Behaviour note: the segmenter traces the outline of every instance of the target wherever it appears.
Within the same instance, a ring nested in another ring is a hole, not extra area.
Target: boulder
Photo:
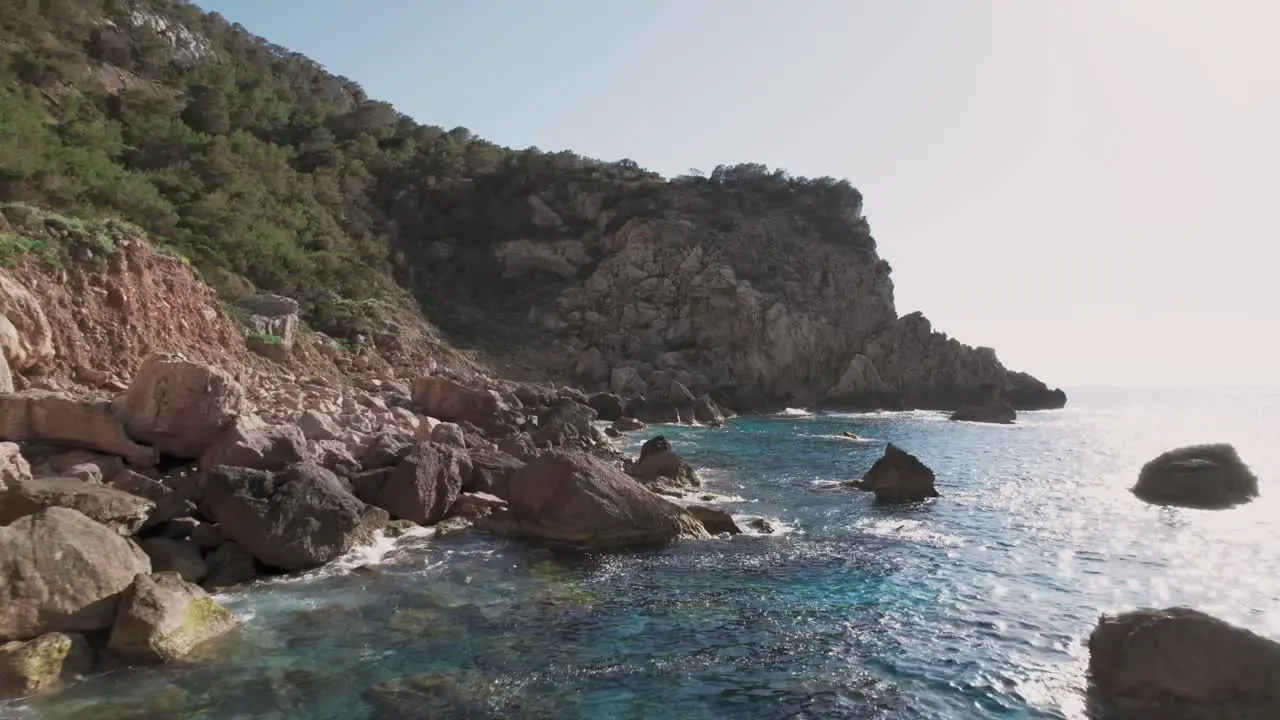
[[[503,452],[522,461],[527,461],[537,456],[537,448],[533,442],[532,437],[527,433],[522,432],[503,439],[498,442],[498,449]]]
[[[694,417],[698,423],[709,426],[715,427],[719,427],[723,426],[726,420],[724,413],[709,395],[705,394],[694,400],[692,408]]]
[[[266,293],[251,295],[236,301],[234,306],[242,311],[240,321],[244,327],[260,336],[276,339],[273,343],[286,350],[293,349],[299,318],[299,305],[297,301],[287,297]]]
[[[38,297],[5,270],[0,270],[0,347],[7,364],[12,371],[20,373],[44,364],[53,359],[55,352],[52,329]]]
[[[331,417],[313,410],[308,410],[299,417],[297,424],[306,440],[339,440],[342,434],[341,429]]]
[[[265,565],[284,570],[300,570],[322,565],[340,557],[356,545],[371,541],[374,532],[386,524],[386,513],[365,504],[355,497],[333,473],[313,463],[298,463],[276,473],[250,469],[219,466],[209,469],[205,484],[205,508],[227,538],[239,544]]]
[[[147,522],[156,506],[153,502],[101,484],[85,482],[75,478],[36,478],[11,482],[0,493],[0,524],[5,524],[47,508],[70,508],[126,537],[134,535]]]
[[[1258,479],[1244,463],[1233,446],[1226,444],[1206,444],[1179,448],[1166,452],[1145,464],[1140,471],[1138,481],[1132,489],[1134,495],[1148,503],[1202,509],[1224,509],[1248,502],[1259,496]]]
[[[198,583],[204,580],[208,573],[208,568],[203,558],[200,547],[190,540],[161,537],[152,537],[141,542],[141,547],[150,559],[153,572],[177,572],[185,582]]]
[[[124,462],[119,457],[86,450],[73,450],[51,456],[48,460],[49,466],[55,474],[63,476],[75,476],[84,471],[83,466],[88,465],[94,466],[97,470],[96,476],[99,480],[110,481],[119,473],[125,470]]]
[[[1010,403],[1003,399],[995,399],[979,404],[964,405],[950,416],[950,421],[962,421],[997,424],[1012,424],[1016,419],[1016,411]]]
[[[700,482],[693,468],[679,456],[669,449],[651,450],[646,454],[643,447],[640,459],[630,467],[630,474],[648,485],[661,485],[683,490],[700,487]]]
[[[21,452],[20,446],[12,442],[0,442],[0,492],[10,483],[19,480],[31,479],[32,475],[30,465]]]
[[[621,433],[645,430],[646,424],[637,419],[624,416],[614,421],[611,427],[615,430]]]
[[[90,463],[83,463],[71,467],[64,471],[61,476],[68,479],[75,479],[85,483],[100,484],[103,482],[103,473],[100,466]]]
[[[219,547],[225,540],[220,529],[216,524],[201,522],[193,528],[189,537],[192,542],[203,551],[209,551]]]
[[[349,480],[353,493],[362,501],[368,504],[374,504],[395,468],[386,467],[359,472],[351,476]]]
[[[442,422],[434,428],[431,434],[431,442],[452,446],[459,448],[466,449],[467,443],[466,437],[462,429],[457,424],[449,422]]]
[[[733,535],[742,534],[742,531],[729,513],[718,509],[705,506],[691,505],[685,508],[702,524],[710,535],[728,534]]]
[[[113,408],[130,436],[153,446],[163,453],[178,458],[198,458],[245,409],[246,402],[244,390],[230,374],[219,368],[169,355],[152,355],[141,365],[128,391],[116,398]]]
[[[362,466],[367,470],[391,467],[398,464],[416,447],[413,438],[396,431],[383,431],[374,437],[360,458]]]
[[[222,589],[254,580],[257,576],[254,558],[249,552],[235,542],[227,541],[216,547],[205,559],[208,569],[208,573],[203,583],[204,587],[212,589]]]
[[[32,390],[14,394],[0,394],[0,436],[8,440],[35,441],[97,451],[121,457],[136,467],[149,467],[155,465],[158,459],[155,449],[137,444],[128,434],[120,421],[113,413],[109,404],[77,400],[65,395],[41,390]]]
[[[390,513],[392,517],[411,521],[421,525],[431,525],[444,518],[461,491],[464,480],[469,477],[472,469],[466,453],[454,447],[440,444],[423,444],[414,449],[389,475],[377,494],[374,504]]]
[[[655,453],[672,450],[670,443],[663,435],[658,435],[648,440],[642,445],[639,456],[639,460],[643,461],[649,455]]]
[[[496,393],[466,387],[446,378],[436,377],[424,377],[416,380],[413,386],[413,402],[423,414],[447,422],[469,422],[483,428],[487,426],[504,407]]]
[[[1220,717],[1245,717],[1246,706],[1264,704],[1273,711],[1255,717],[1280,717],[1280,643],[1190,608],[1176,607],[1164,609],[1142,609],[1113,616],[1103,615],[1088,639],[1090,677],[1096,690],[1108,698],[1153,703],[1174,703],[1185,710],[1208,709],[1223,713]],[[1228,712],[1233,705],[1241,713]]]
[[[29,695],[52,688],[61,682],[89,672],[93,663],[93,651],[87,640],[80,634],[49,633],[26,642],[14,641],[0,645],[0,698]]]
[[[875,492],[876,502],[894,504],[915,502],[939,496],[934,486],[935,476],[932,470],[923,464],[919,459],[890,443],[883,454],[860,481],[851,482],[850,486],[861,490]]]
[[[551,450],[526,465],[513,478],[509,500],[510,512],[521,536],[536,542],[581,549],[610,549],[667,544],[682,536],[707,537],[701,523],[681,507],[651,492],[616,468],[584,453]]]
[[[458,518],[473,522],[494,512],[507,509],[508,505],[506,501],[496,496],[485,493],[461,493],[451,509],[450,518]]]
[[[462,488],[463,492],[488,493],[504,499],[508,497],[510,481],[515,474],[526,463],[500,450],[478,450],[470,452],[471,472]]]
[[[307,449],[303,431],[298,426],[280,425],[269,425],[255,415],[245,415],[236,419],[208,448],[200,458],[199,466],[205,468],[223,465],[268,470],[279,470],[291,464],[305,460],[307,456]]]
[[[561,400],[538,416],[538,429],[531,434],[534,443],[540,445],[546,443],[556,447],[574,444],[589,445],[593,442],[594,435],[592,424],[596,418],[596,412],[588,407],[570,400]]]
[[[587,405],[596,412],[599,419],[608,422],[614,422],[623,416],[625,405],[621,397],[611,393],[598,393],[589,397]]]
[[[59,507],[52,507],[0,527],[0,577],[6,580],[0,584],[0,641],[29,639],[49,632],[88,632],[108,628],[113,621],[119,596],[137,574],[151,571],[148,558],[136,545],[77,511]]]
[[[121,598],[107,648],[114,654],[129,662],[148,663],[171,661],[183,657],[200,644],[231,631],[237,624],[236,618],[199,587],[183,580],[177,572],[159,572],[152,574],[139,574]]]

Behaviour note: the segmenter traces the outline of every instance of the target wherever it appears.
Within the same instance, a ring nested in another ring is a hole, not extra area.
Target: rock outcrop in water
[[[1177,607],[1160,610],[1146,609],[1101,618],[1089,638],[1089,672],[1096,689],[1109,698],[1155,705],[1172,705],[1183,711],[1219,713],[1219,717],[1280,717],[1280,644],[1211,616],[1189,608]]]
[[[1248,502],[1256,498],[1259,492],[1258,479],[1243,461],[1234,447],[1228,444],[1208,444],[1180,448],[1166,452],[1144,465],[1132,492],[1139,498],[1152,504],[1178,506],[1201,509],[1224,509]]]
[[[931,469],[913,455],[890,443],[881,458],[877,460],[861,480],[849,482],[849,486],[860,490],[874,492],[877,503],[898,504],[923,501],[939,495],[934,486],[935,475]]]

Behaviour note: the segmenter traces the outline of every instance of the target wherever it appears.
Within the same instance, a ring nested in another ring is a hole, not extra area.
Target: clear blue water
[[[1085,639],[1099,613],[1144,605],[1190,604],[1274,637],[1280,631],[1280,394],[1262,393],[1076,391],[1066,411],[1023,414],[1015,427],[957,424],[928,412],[737,419],[724,429],[660,427],[715,492],[742,498],[724,505],[734,514],[773,517],[790,529],[784,534],[685,543],[662,551],[564,558],[478,534],[441,539],[411,538],[307,576],[264,582],[221,598],[244,618],[243,629],[185,667],[112,671],[50,696],[0,708],[0,717],[81,718],[374,718],[362,694],[372,684],[399,677],[444,675],[501,710],[407,715],[402,717],[685,718],[1080,718],[1106,715],[1086,710]],[[1224,513],[1159,509],[1142,504],[1127,492],[1143,462],[1177,444],[1232,441],[1263,480],[1262,499]],[[831,486],[861,475],[882,452],[884,441],[897,442],[935,468],[942,497],[918,507],[874,508],[870,495]],[[350,569],[371,559],[378,562],[376,575]],[[838,437],[846,429],[874,440],[860,443]]]

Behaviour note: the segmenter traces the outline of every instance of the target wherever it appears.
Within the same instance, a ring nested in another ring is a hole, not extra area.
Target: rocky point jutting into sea
[[[1124,703],[1264,707],[1276,698],[1277,644],[1212,616],[1174,606],[1097,619],[1114,598],[1089,583],[1174,562],[1136,552],[1113,562],[1073,543],[1122,530],[1140,538],[1142,503],[1254,518],[1259,479],[1229,444],[1150,449],[1135,486],[1094,515],[1072,493],[1089,482],[1044,459],[1066,456],[1114,485],[1118,452],[1095,454],[1074,420],[1063,393],[935,330],[920,312],[900,316],[857,191],[847,182],[738,165],[666,180],[633,164],[495,146],[462,129],[425,127],[308,60],[184,2],[21,3],[0,17],[0,128],[0,587],[0,688],[2,717],[796,717],[957,717],[956,712],[1046,714],[1065,707],[1034,688],[1083,699],[1080,662],[1066,660],[1089,626],[1091,693]],[[1108,566],[1083,579],[1036,563],[1065,556]],[[993,577],[1055,604],[1008,603]],[[1076,518],[1069,542],[1035,524],[1048,516]],[[960,650],[996,646],[989,658]]]

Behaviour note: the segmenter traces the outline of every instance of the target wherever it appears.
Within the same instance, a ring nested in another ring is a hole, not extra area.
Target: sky
[[[891,262],[899,313],[923,310],[937,328],[969,344],[995,347],[1006,366],[1031,372],[1052,385],[1280,386],[1280,252],[1280,2],[1267,0],[610,0],[205,0],[201,5],[362,84],[368,94],[427,124],[466,128],[501,145],[572,151],[607,160],[627,158],[666,175],[755,161],[802,175],[847,177],[859,190],[881,254]]]

